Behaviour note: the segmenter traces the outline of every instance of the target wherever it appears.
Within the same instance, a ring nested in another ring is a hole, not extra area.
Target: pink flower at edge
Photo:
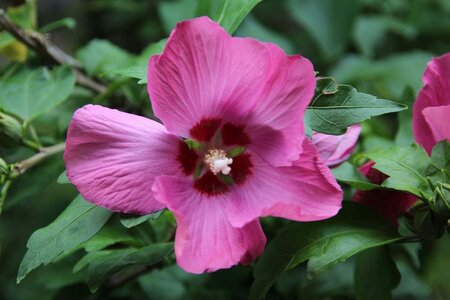
[[[347,128],[346,134],[340,135],[331,135],[315,132],[313,132],[312,137],[312,142],[319,153],[321,158],[329,167],[333,167],[338,165],[349,158],[355,147],[359,136],[361,131],[361,127],[358,123]]]
[[[98,205],[120,212],[144,214],[167,208],[173,212],[177,222],[175,252],[178,264],[186,271],[194,273],[208,272],[230,267],[239,263],[249,263],[263,252],[266,239],[259,222],[259,217],[274,216],[300,221],[322,220],[333,216],[341,209],[342,191],[327,166],[323,163],[314,147],[304,134],[303,115],[314,93],[315,81],[312,63],[299,55],[287,56],[277,46],[252,39],[231,37],[217,24],[205,16],[179,23],[172,33],[162,54],[150,58],[148,76],[148,89],[155,114],[164,125],[145,118],[94,105],[88,105],[76,111],[68,131],[65,158],[68,177],[86,199]],[[183,138],[194,140],[201,146],[191,150]],[[245,151],[231,158],[230,151],[242,146]]]
[[[413,130],[416,141],[420,144],[430,153],[433,146],[441,140],[450,139],[450,124],[449,120],[450,116],[450,53],[432,59],[428,64],[423,76],[424,85],[418,95],[413,108]]]
[[[391,224],[398,225],[398,218],[410,208],[418,200],[415,196],[404,192],[384,189],[374,189],[376,190],[363,191],[357,190],[353,197],[353,201],[364,204],[373,209],[391,221]],[[372,182],[376,184],[381,184],[388,176],[374,168],[373,167],[375,163],[370,161],[360,167],[359,171],[364,175]]]

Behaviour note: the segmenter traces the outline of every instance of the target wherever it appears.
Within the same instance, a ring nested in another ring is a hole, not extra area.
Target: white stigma
[[[204,158],[204,162],[214,175],[221,173],[225,175],[228,175],[231,171],[231,167],[228,165],[232,165],[233,159],[232,158],[228,158],[225,151],[220,149],[210,149]]]

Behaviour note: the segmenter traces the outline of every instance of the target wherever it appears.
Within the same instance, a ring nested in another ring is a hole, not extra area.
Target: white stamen
[[[220,149],[212,149],[208,151],[208,152],[205,156],[204,161],[213,174],[217,175],[217,174],[221,173],[225,175],[228,175],[231,171],[231,167],[228,165],[232,165],[233,159],[226,156],[226,152]]]

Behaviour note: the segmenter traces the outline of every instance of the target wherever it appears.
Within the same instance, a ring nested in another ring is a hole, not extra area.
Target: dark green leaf
[[[355,27],[353,37],[358,48],[366,56],[373,57],[377,50],[382,44],[388,33],[392,32],[409,39],[414,38],[417,33],[414,27],[400,21],[392,16],[376,15],[373,16],[363,15],[358,18]]]
[[[88,265],[87,271],[88,275],[87,281],[91,291],[95,292],[105,279],[126,267],[138,264],[139,265],[151,265],[157,263],[163,259],[173,251],[173,243],[162,243],[147,246],[139,249],[133,248],[114,250],[106,250],[89,253],[78,262],[74,269],[75,273]]]
[[[61,214],[56,220],[49,225],[34,232],[27,242],[27,251],[19,268],[17,279],[18,283],[30,272],[42,264],[46,265],[50,263],[58,256],[73,249],[93,236],[102,228],[111,215],[111,212],[103,208],[94,205],[86,201],[79,195]]]
[[[433,194],[426,178],[428,166],[430,165],[431,161],[424,149],[416,144],[414,144],[409,147],[400,148],[396,147],[391,149],[368,154],[368,157],[376,163],[373,167],[391,177],[383,182],[382,186],[398,190],[407,191],[420,197],[424,196],[430,200]]]
[[[55,68],[51,71],[45,68],[41,68],[33,70],[25,69],[10,77],[3,78],[0,82],[0,108],[18,116],[24,120],[28,121],[50,110],[68,98],[74,87],[75,81],[75,77],[71,69],[67,66],[61,66]]]
[[[264,42],[270,42],[275,44],[281,47],[286,53],[294,55],[295,51],[289,39],[278,33],[266,27],[261,23],[254,17],[252,15],[248,15],[242,23],[239,28],[236,32],[236,36],[246,37],[250,36]]]
[[[244,19],[257,4],[263,0],[222,0],[222,5],[219,10],[218,16],[216,20],[221,26],[231,34],[233,34],[239,26]]]
[[[106,226],[92,238],[80,245],[80,247],[84,248],[87,252],[92,252],[101,250],[112,245],[119,244],[125,244],[135,246],[140,246],[140,242],[134,238],[129,234],[121,230],[116,229],[113,227],[108,227]]]
[[[346,85],[339,85],[337,92],[331,94],[328,90],[322,91],[317,91],[313,100],[308,108],[306,116],[305,116],[307,125],[315,131],[335,135],[344,134],[348,126],[354,124],[359,123],[372,117],[384,114],[401,111],[407,108],[405,105],[387,100],[379,99],[371,95],[357,92],[353,87]]]
[[[316,85],[315,92],[317,95],[322,94],[333,94],[337,92],[338,92],[338,84],[336,80],[332,77],[323,77],[321,78],[317,78],[316,81]]]
[[[255,281],[252,285],[250,299],[262,299],[281,273],[309,259],[307,267],[309,275],[315,275],[324,271],[334,265],[347,259],[353,255],[367,249],[391,243],[401,239],[395,229],[382,218],[365,207],[352,202],[344,202],[344,207],[336,217],[325,221],[305,223],[292,223],[285,227],[269,244],[254,268]]]
[[[130,228],[136,226],[145,222],[149,220],[155,220],[159,218],[160,216],[164,211],[165,210],[162,210],[146,215],[140,215],[142,216],[137,215],[121,214],[120,217],[120,221],[125,228]]]
[[[340,54],[346,49],[352,30],[351,30],[359,9],[359,5],[358,1],[348,0],[304,0],[300,1],[292,0],[288,0],[288,7],[289,11],[296,20],[303,25],[317,44],[324,56],[328,59]]]
[[[361,253],[357,256],[355,272],[355,288],[358,300],[368,300],[383,299],[387,300],[392,299],[391,291],[399,284],[401,276],[389,252],[389,247],[385,246],[384,247],[380,247],[369,249]]]
[[[348,162],[345,162],[337,167],[332,169],[333,174],[338,181],[348,184],[353,187],[360,190],[369,190],[379,188],[379,186],[370,182],[370,181],[357,170],[357,168]]]

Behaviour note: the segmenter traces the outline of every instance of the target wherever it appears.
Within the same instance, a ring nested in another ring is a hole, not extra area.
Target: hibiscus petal
[[[156,176],[167,174],[171,175],[180,173],[180,167],[176,161],[179,139],[175,136],[168,133],[161,124],[145,118],[96,105],[88,105],[76,111],[73,118],[68,131],[64,157],[66,164],[68,178],[77,188],[84,198],[96,204],[119,212],[143,214],[163,209],[164,205],[154,199],[151,188]]]
[[[314,132],[312,135],[312,141],[320,156],[323,161],[329,166],[335,166],[348,159],[353,151],[361,131],[361,127],[358,123],[347,128],[346,134],[340,135],[331,135]]]
[[[207,17],[202,17],[178,23],[175,29],[170,36],[165,49],[161,55],[152,56],[149,63],[148,76],[148,90],[154,111],[157,117],[161,119],[168,130],[181,136],[186,137],[190,136],[189,130],[205,118],[212,119],[217,117],[226,121],[240,120],[254,104],[256,98],[267,79],[271,66],[270,53],[265,44],[249,38],[233,38],[222,28]]]
[[[298,160],[290,167],[274,167],[266,163],[255,154],[251,156],[253,166],[251,174],[243,185],[233,187],[231,199],[227,206],[227,215],[233,226],[241,227],[260,216],[275,216],[300,221],[315,221],[329,218],[337,214],[341,207],[343,195],[340,187],[326,165],[321,161],[317,152],[309,140],[305,139],[303,146],[304,151]]]
[[[450,114],[450,105],[443,106],[429,107],[425,108],[422,112],[429,127],[432,133],[434,141],[434,144],[440,141],[445,140],[450,140],[450,124],[449,120]]]
[[[266,239],[258,220],[254,220],[241,228],[234,228],[227,219],[224,207],[229,200],[226,195],[207,198],[192,188],[192,182],[186,179],[169,176],[161,176],[155,182],[153,189],[156,198],[165,205],[174,213],[177,223],[177,228],[175,240],[175,252],[178,265],[186,271],[193,273],[213,272],[219,269],[228,268],[239,263],[248,264],[263,252]]]
[[[313,96],[316,83],[314,69],[310,61],[299,55],[287,56],[277,45],[267,44],[271,51],[271,60],[273,64],[270,77],[258,98],[257,102],[248,118],[248,131],[252,141],[249,148],[274,166],[288,166],[298,159],[302,149],[302,142],[305,137],[303,115]],[[273,138],[272,143],[266,143]]]
[[[424,86],[421,90],[414,104],[413,111],[413,130],[416,141],[420,144],[430,153],[432,148],[437,141],[434,136],[430,127],[426,120],[422,111],[426,108],[429,107],[443,106],[450,105],[450,52],[429,62],[423,76]]]

